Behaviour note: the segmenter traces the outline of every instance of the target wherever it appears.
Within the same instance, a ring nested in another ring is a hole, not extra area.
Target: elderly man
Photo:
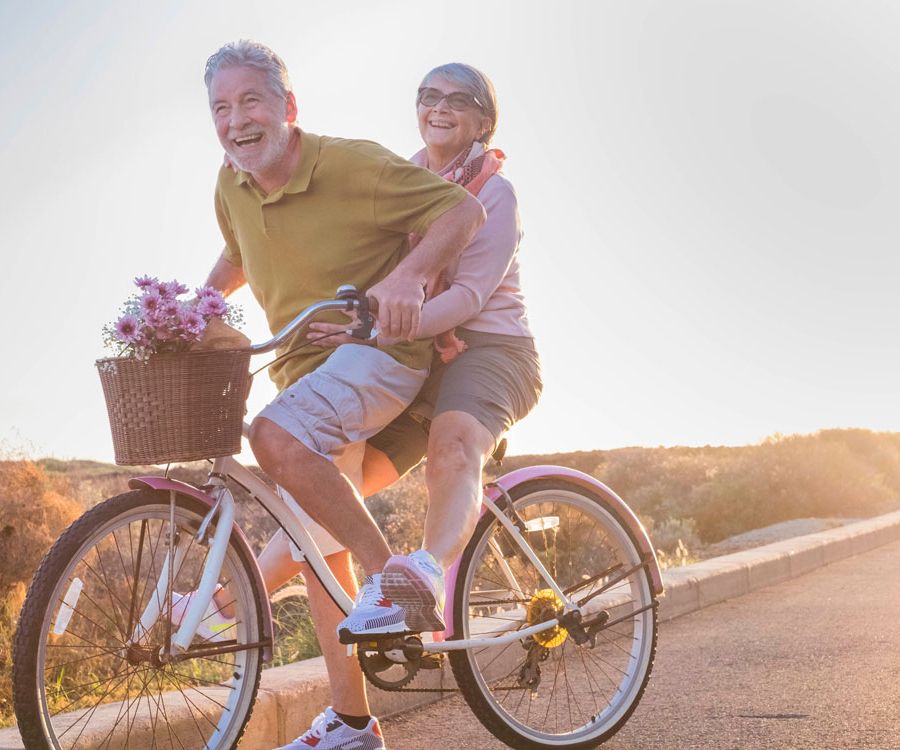
[[[347,344],[331,352],[312,347],[275,364],[270,371],[280,393],[252,422],[250,443],[261,467],[320,525],[355,556],[367,575],[351,617],[370,621],[391,619],[390,628],[403,630],[403,610],[385,605],[377,579],[392,552],[348,479],[358,479],[363,443],[403,411],[422,385],[430,359],[430,341],[408,341],[417,328],[425,279],[458,255],[485,218],[482,207],[467,191],[409,163],[376,144],[314,135],[297,127],[297,105],[283,61],[266,46],[242,40],[225,46],[208,59],[205,78],[218,139],[238,172],[221,168],[215,194],[216,212],[226,245],[207,282],[228,294],[248,282],[274,333],[312,302],[332,296],[338,285],[351,283],[379,302],[379,326],[399,343],[385,348]],[[333,673],[333,711],[322,716],[311,735],[318,749],[357,746],[373,750],[384,747],[376,720],[369,717],[362,676],[354,662],[348,677],[346,653],[336,638],[337,611],[313,576],[307,576],[311,607],[326,661]],[[347,551],[329,556],[329,563],[348,592],[357,590]],[[409,233],[422,237],[410,253]],[[291,747],[312,747],[302,736]]]

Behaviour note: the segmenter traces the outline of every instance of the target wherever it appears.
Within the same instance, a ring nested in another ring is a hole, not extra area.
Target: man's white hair
[[[239,40],[225,45],[208,58],[205,70],[204,81],[208,90],[215,74],[222,68],[236,66],[247,66],[257,68],[266,74],[273,91],[279,95],[285,97],[292,91],[292,86],[285,63],[277,54],[268,47],[258,42],[250,40]]]

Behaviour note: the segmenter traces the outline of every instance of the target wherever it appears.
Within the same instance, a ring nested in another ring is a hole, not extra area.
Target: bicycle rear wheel
[[[219,581],[230,591],[236,616],[234,626],[206,640],[196,635],[183,660],[166,663],[158,658],[166,639],[167,615],[161,614],[143,633],[139,624],[142,615],[159,600],[158,580],[168,585],[165,563],[169,553],[170,493],[142,489],[112,498],[88,511],[63,534],[44,559],[32,583],[21,614],[14,645],[14,703],[20,731],[28,749],[98,747],[229,748],[236,746],[251,712],[261,669],[262,591],[257,590],[250,561],[239,546],[229,541]],[[175,508],[176,546],[183,551],[183,560],[172,572],[172,590],[185,594],[197,588],[209,548],[196,542],[195,533],[209,508],[195,498],[177,495]],[[169,595],[162,594],[162,608],[165,613]]]
[[[526,525],[528,542],[565,594],[587,608],[581,623],[594,638],[581,645],[561,626],[507,644],[450,652],[450,661],[458,684],[472,711],[494,736],[515,748],[592,748],[614,734],[626,721],[641,698],[651,672],[656,646],[656,602],[638,547],[609,504],[585,488],[562,480],[548,479],[517,485],[510,494],[514,507]],[[556,616],[560,601],[493,514],[485,513],[462,556],[455,589],[454,628],[455,638],[481,638],[517,631]]]

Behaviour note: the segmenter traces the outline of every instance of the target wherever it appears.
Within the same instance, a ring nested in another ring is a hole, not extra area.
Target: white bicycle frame
[[[214,595],[234,522],[234,499],[225,484],[225,477],[231,478],[246,489],[274,517],[297,547],[336,604],[345,614],[350,612],[353,602],[332,573],[310,533],[291,506],[297,505],[291,498],[278,495],[232,456],[215,458],[210,475],[211,496],[215,502],[196,533],[197,541],[205,542],[208,529],[215,517],[216,529],[199,583],[171,640],[172,651],[181,652],[187,650]],[[186,550],[186,538],[174,542],[170,536],[170,546],[155,591],[134,629],[132,641],[139,644],[143,635],[147,634],[171,600],[173,571],[178,570]],[[355,309],[356,290],[350,286],[338,288],[336,299],[317,303],[301,313],[268,342],[250,347],[252,353],[263,353],[274,349],[322,311]],[[541,562],[517,526],[496,503],[483,496],[482,502],[504,527],[562,604],[564,615],[580,610],[562,590]],[[554,618],[520,630],[502,631],[489,637],[422,644],[425,652],[441,652],[493,645],[503,645],[557,627],[560,619]],[[174,536],[174,490],[171,500],[170,534]],[[507,578],[513,575],[509,567],[501,565]],[[250,427],[244,422],[243,435],[248,436]]]
[[[199,584],[172,639],[174,649],[181,652],[187,649],[214,595],[234,520],[234,499],[220,477],[228,477],[244,487],[277,521],[300,550],[304,560],[312,569],[337,605],[345,614],[350,612],[353,602],[333,574],[308,530],[291,506],[296,504],[288,496],[282,497],[241,464],[232,456],[214,459],[210,482],[217,484],[212,494],[216,502],[197,532],[197,538],[202,540],[212,520],[216,517],[216,530]],[[555,618],[523,629],[504,631],[485,637],[422,644],[425,652],[436,653],[510,643],[556,627],[560,622]],[[563,605],[567,613],[578,609],[549,573],[514,522],[493,502],[484,497],[483,502],[488,511],[494,514]],[[135,629],[134,637],[137,642],[139,634],[149,632],[160,613],[161,603],[166,601],[166,592],[171,590],[168,574],[171,569],[177,570],[184,552],[184,540],[179,540],[174,549],[167,557],[157,583],[157,593],[148,604]],[[250,428],[245,424],[245,434]]]

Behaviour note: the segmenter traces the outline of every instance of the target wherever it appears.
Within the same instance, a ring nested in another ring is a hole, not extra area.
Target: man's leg
[[[306,447],[280,426],[263,417],[257,417],[251,427],[250,442],[260,466],[266,474],[290,493],[304,510],[331,533],[333,537],[346,547],[351,548],[366,574],[379,573],[390,556],[390,550],[381,532],[349,483],[332,462]]]
[[[469,541],[479,517],[482,489],[482,468],[493,450],[495,441],[493,435],[470,414],[460,411],[447,411],[437,415],[431,423],[427,453],[426,478],[429,500],[426,517],[423,546],[445,570],[454,562]]]
[[[335,635],[337,626],[345,616],[335,603],[306,563],[300,565],[306,584],[311,614],[327,668],[332,696],[332,708],[339,713],[352,716],[365,716],[370,714],[365,689],[365,681],[356,656],[347,656],[347,647],[339,643]],[[326,557],[329,566],[347,593],[352,597],[357,593],[357,584],[349,552],[343,551]]]

